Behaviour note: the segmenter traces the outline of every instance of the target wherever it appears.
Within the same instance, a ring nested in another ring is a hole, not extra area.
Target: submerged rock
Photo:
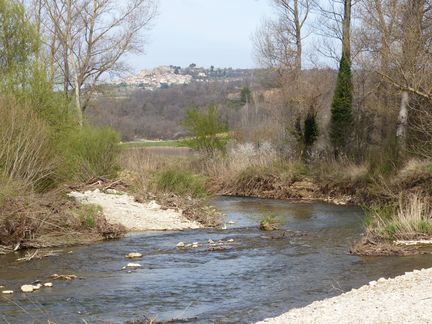
[[[135,269],[138,268],[142,267],[142,265],[137,263],[130,263],[126,266],[129,268]]]
[[[21,291],[25,293],[29,293],[34,291],[34,286],[32,285],[22,285],[20,289],[21,289]]]
[[[133,259],[137,258],[141,258],[143,255],[140,253],[134,252],[129,253],[127,256],[126,254],[126,258]]]
[[[66,275],[65,275],[54,274],[50,276],[51,279],[58,280],[64,280],[68,281],[72,280],[77,279],[77,276],[72,274]]]

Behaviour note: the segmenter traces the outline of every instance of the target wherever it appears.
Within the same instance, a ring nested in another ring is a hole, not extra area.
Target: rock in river
[[[2,294],[13,294],[13,291],[11,290],[4,290],[3,289]]]
[[[45,282],[43,286],[46,287],[53,287],[53,284],[51,282],[47,282],[46,284]]]
[[[176,246],[177,248],[181,248],[185,247],[185,243],[183,242],[179,242]]]
[[[134,252],[129,253],[127,256],[126,254],[126,258],[133,259],[137,258],[141,258],[143,255],[140,253]]]
[[[21,291],[25,293],[29,293],[34,291],[34,286],[32,285],[22,285],[21,287]]]

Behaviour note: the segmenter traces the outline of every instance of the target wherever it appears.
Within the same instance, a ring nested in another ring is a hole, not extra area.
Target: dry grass
[[[124,180],[132,185],[136,191],[149,190],[152,177],[155,173],[165,170],[172,169],[176,169],[191,170],[191,157],[187,155],[177,155],[174,153],[178,152],[183,153],[184,149],[172,148],[173,151],[171,155],[169,152],[158,153],[158,151],[146,148],[128,148],[123,150],[120,157],[120,161],[123,171],[120,176]]]
[[[372,210],[372,219],[368,228],[367,234],[375,239],[409,239],[415,239],[421,237],[428,237],[432,235],[432,205],[430,197],[426,197],[415,194],[411,194],[407,196],[400,196],[398,204],[395,209],[390,206],[383,207]]]

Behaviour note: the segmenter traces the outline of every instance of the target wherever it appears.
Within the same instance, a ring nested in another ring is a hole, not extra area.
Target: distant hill
[[[253,69],[214,68],[213,66],[209,68],[197,67],[192,63],[189,67],[185,68],[178,66],[162,66],[152,69],[145,69],[136,74],[112,82],[112,84],[123,87],[139,88],[152,91],[158,89],[168,88],[177,85],[184,85],[196,82],[202,82],[223,81],[227,82],[234,81],[241,81],[252,77],[257,70]]]

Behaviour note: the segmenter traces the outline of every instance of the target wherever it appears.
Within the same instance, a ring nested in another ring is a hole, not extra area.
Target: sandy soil
[[[72,192],[68,195],[74,198],[78,201],[85,204],[95,204],[101,206],[108,222],[114,224],[121,224],[129,231],[150,231],[194,229],[202,227],[196,222],[190,221],[183,217],[181,211],[177,211],[169,209],[164,211],[158,204],[153,201],[148,204],[136,203],[133,197],[123,193],[111,190],[111,193],[103,193],[97,189],[93,191],[87,191],[82,193],[78,192]]]
[[[382,278],[358,289],[354,289],[336,297],[315,302],[303,308],[294,309],[276,318],[268,319],[258,323],[270,323],[275,324],[284,323],[336,323],[340,324],[347,323],[432,323],[432,268],[424,270],[415,270],[392,279],[387,279]]]

